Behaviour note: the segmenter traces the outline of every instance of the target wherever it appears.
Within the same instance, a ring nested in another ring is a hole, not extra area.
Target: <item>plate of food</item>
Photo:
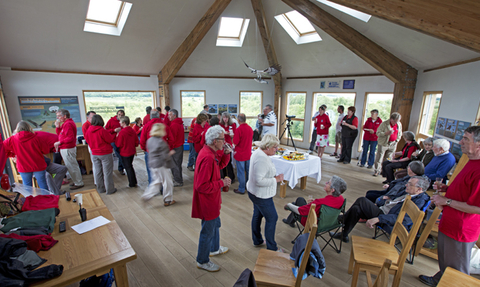
[[[284,160],[293,161],[301,161],[306,160],[305,155],[303,153],[297,152],[292,152],[288,155],[284,155],[283,158]]]
[[[283,155],[285,153],[286,149],[285,148],[281,148],[281,147],[277,149],[276,154],[277,155]]]

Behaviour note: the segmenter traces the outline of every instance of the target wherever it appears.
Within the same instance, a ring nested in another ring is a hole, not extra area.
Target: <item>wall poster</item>
[[[237,104],[228,104],[228,113],[232,114],[236,114],[237,112]]]
[[[217,115],[218,111],[217,106],[217,104],[208,104],[209,108],[208,113],[212,115]]]
[[[228,112],[228,109],[227,104],[218,104],[218,113]]]

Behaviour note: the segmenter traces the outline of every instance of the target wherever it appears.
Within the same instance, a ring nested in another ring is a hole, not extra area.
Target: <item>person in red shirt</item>
[[[196,120],[196,118],[193,118],[190,124],[190,129],[188,135],[187,141],[189,144],[189,155],[187,165],[187,169],[190,171],[194,171],[194,166],[196,159],[197,153],[195,150],[193,140],[192,142],[193,136],[193,131]]]
[[[111,133],[117,135],[120,131],[122,129],[120,123],[120,119],[125,116],[125,114],[124,110],[118,110],[116,116],[110,118],[105,126],[105,129]],[[125,175],[123,162],[118,148],[115,143],[113,141],[112,146],[114,151],[118,159],[118,170],[121,175]]]
[[[51,151],[46,142],[40,140],[34,132],[30,125],[24,121],[20,121],[17,125],[13,136],[6,139],[3,143],[6,155],[9,157],[16,158],[16,167],[22,178],[23,184],[29,186],[33,186],[32,178],[34,175],[37,180],[39,187],[48,190],[48,186],[46,180],[46,169],[47,165],[42,154],[47,154]]]
[[[152,127],[155,123],[163,123],[163,121],[159,118],[159,114],[157,110],[152,110],[151,113],[150,117],[151,117],[150,121],[148,121],[148,123],[144,125],[140,140],[140,146],[144,151],[144,155],[147,172],[149,185],[151,182],[151,175],[148,163],[148,152],[146,144],[148,139],[150,138],[150,131]],[[163,139],[167,141],[167,136],[166,135]]]
[[[432,195],[432,201],[438,208],[443,209],[443,214],[440,220],[438,236],[438,260],[440,271],[436,273],[433,277],[422,275],[418,276],[421,282],[430,286],[436,286],[448,266],[468,275],[470,271],[470,264],[471,252],[480,235],[480,126],[471,126],[466,129],[460,142],[462,153],[467,156],[469,160],[454,180],[448,186],[444,184],[440,186],[435,186],[439,191],[446,192],[445,197],[438,194]]]
[[[209,125],[207,121],[208,117],[204,114],[200,114],[196,117],[196,121],[192,134],[192,141],[194,145],[195,150],[198,154],[203,147],[201,143],[203,135],[209,127]]]
[[[397,143],[400,141],[402,133],[401,116],[399,113],[395,112],[390,115],[390,119],[383,122],[378,128],[376,134],[378,137],[377,142],[378,142],[374,165],[374,172],[373,176],[379,176],[381,169],[381,163],[386,159],[390,157],[396,151]]]
[[[85,138],[86,133],[88,129],[91,125],[92,118],[96,113],[93,111],[88,111],[86,115],[86,121],[82,126],[82,132]],[[95,173],[95,165],[92,164],[92,171],[94,175]],[[88,146],[88,149],[90,154],[90,158],[92,157],[92,153],[90,147]],[[94,184],[96,184],[95,180],[95,176],[94,179]],[[87,144],[88,145],[88,141]]]
[[[136,153],[136,148],[139,144],[138,137],[133,128],[129,126],[130,122],[129,117],[125,116],[120,119],[120,122],[122,129],[118,134],[118,136],[115,142],[120,151],[120,155],[126,171],[129,183],[129,187],[137,187],[137,181],[135,171],[133,167],[133,163],[134,157]]]
[[[104,123],[103,118],[99,115],[93,115],[91,125],[87,131],[85,137],[88,142],[92,152],[92,161],[93,165],[96,165],[94,175],[96,183],[96,188],[99,193],[113,194],[118,190],[114,187],[113,174],[113,167],[112,144],[116,138],[116,133],[109,133],[104,127]]]
[[[141,134],[143,127],[143,123],[141,118],[139,117],[138,116],[135,120],[135,125],[133,126],[133,130],[134,130],[139,140],[140,140],[141,136]]]
[[[367,160],[367,155],[368,153],[368,161],[367,168],[371,169],[373,166],[375,158],[375,152],[378,141],[378,137],[376,134],[378,128],[382,122],[382,119],[378,117],[378,111],[379,110],[375,109],[371,111],[371,117],[368,118],[363,127],[364,132],[362,149],[363,149],[361,160],[358,164],[360,167],[364,167]]]
[[[231,149],[226,148],[222,157],[218,158],[217,151],[223,149],[225,138],[224,130],[220,126],[216,126],[209,129],[206,133],[206,144],[201,150],[198,155],[194,178],[194,185],[192,205],[192,218],[197,218],[202,220],[202,227],[199,238],[198,251],[196,260],[197,264],[197,268],[206,270],[211,272],[218,271],[221,267],[210,261],[209,257],[226,253],[229,248],[220,246],[219,229],[221,225],[220,219],[221,199],[221,187],[231,185],[231,180],[227,178],[223,179],[220,178],[220,169],[225,167],[229,161]]]
[[[315,122],[317,138],[316,144],[318,148],[318,155],[321,159],[322,158],[325,148],[325,147],[329,145],[328,136],[329,138],[329,129],[331,125],[331,123],[329,117],[325,112],[326,107],[327,106],[323,105],[319,107],[319,113],[315,120]]]
[[[344,118],[341,124],[342,126],[342,152],[338,161],[336,162],[342,162],[345,164],[350,164],[353,144],[358,134],[358,119],[355,115],[356,108],[353,105],[348,108],[347,114]]]
[[[221,120],[220,125],[225,131],[225,140],[229,145],[233,144],[232,140],[237,128],[236,124],[232,121],[231,116],[228,112],[224,112],[223,111]],[[226,167],[222,171],[223,178],[225,176],[231,177],[230,178],[234,184],[235,180],[235,174],[233,168],[232,162],[233,160],[231,159]]]
[[[172,144],[171,149],[175,151],[172,157],[173,163],[172,171],[174,182],[174,187],[179,186],[183,186],[182,166],[183,160],[183,155],[184,133],[184,127],[182,118],[178,118],[178,111],[175,109],[171,109],[168,113],[168,117],[170,124],[169,126],[173,140]]]
[[[395,158],[391,160],[387,160],[382,163],[382,176],[387,178],[383,183],[388,184],[395,179],[394,176],[394,170],[398,168],[406,168],[411,160],[412,155],[417,149],[421,148],[415,140],[415,134],[410,131],[405,131],[403,134],[403,139],[405,140],[405,144],[402,151],[396,152],[394,155]]]
[[[159,117],[162,121],[162,123],[164,123],[166,115],[161,112],[162,111],[161,107],[156,107],[157,112],[158,110],[159,116]]]
[[[146,113],[147,113],[143,119],[143,125],[145,126],[150,120],[151,119],[150,116],[152,109],[152,107],[151,106],[147,106],[146,109]]]
[[[4,135],[0,134],[0,170],[2,174],[5,168],[5,163],[6,165],[7,158],[3,144],[3,136]]]
[[[239,123],[239,126],[236,130],[233,139],[233,143],[235,146],[234,159],[236,160],[237,178],[238,176],[239,185],[238,189],[234,189],[234,193],[244,194],[246,190],[246,183],[248,180],[251,152],[253,136],[253,131],[251,127],[246,123],[246,117],[244,113],[239,114],[237,119]]]
[[[170,126],[171,122],[169,118],[169,113],[171,109],[170,106],[165,106],[165,117],[163,119],[164,123],[166,126]]]
[[[65,109],[60,109],[56,112],[57,120],[55,123],[56,128],[56,132],[60,140],[54,144],[56,150],[60,149],[60,153],[71,177],[73,181],[70,185],[71,190],[82,188],[84,185],[81,172],[76,158],[77,152],[76,146],[77,134],[77,127],[74,121],[70,117],[70,112]]]

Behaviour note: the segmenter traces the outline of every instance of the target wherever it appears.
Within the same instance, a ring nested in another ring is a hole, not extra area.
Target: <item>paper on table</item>
[[[99,216],[93,219],[89,220],[88,220],[72,227],[72,229],[76,231],[78,234],[82,234],[109,223],[110,221],[104,217],[103,216]]]

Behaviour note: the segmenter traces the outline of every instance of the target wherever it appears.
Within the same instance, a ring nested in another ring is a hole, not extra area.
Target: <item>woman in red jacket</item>
[[[378,111],[379,110],[375,109],[371,111],[371,117],[368,118],[363,127],[364,133],[362,149],[363,149],[361,161],[357,163],[360,167],[364,167],[367,160],[367,155],[369,149],[370,151],[368,157],[368,161],[367,168],[371,169],[373,166],[375,158],[375,153],[378,141],[378,137],[376,134],[378,128],[382,122],[381,118],[378,117]]]
[[[119,133],[116,141],[116,145],[119,149],[123,164],[126,171],[129,183],[129,187],[137,187],[137,181],[135,171],[133,167],[133,163],[134,157],[136,153],[136,148],[139,144],[139,139],[133,128],[129,126],[130,122],[129,117],[125,116],[120,119],[120,122],[122,129]]]
[[[99,115],[94,115],[92,118],[91,126],[87,131],[85,138],[92,152],[92,162],[95,166],[95,174],[94,174],[97,190],[100,193],[114,194],[117,190],[114,186],[113,177],[113,158],[112,153],[113,149],[111,144],[116,140],[116,134],[108,132],[104,127],[104,119]]]
[[[7,156],[10,157],[16,158],[16,167],[22,178],[23,184],[28,186],[32,186],[32,178],[34,175],[40,188],[48,190],[45,174],[47,165],[42,154],[48,154],[50,151],[48,145],[44,142],[39,140],[29,124],[24,121],[20,121],[17,125],[14,135],[4,141],[3,143]]]
[[[231,145],[230,146],[234,145],[233,144],[233,138],[236,131],[237,125],[232,121],[231,116],[228,112],[223,112],[221,121],[220,125],[225,131],[225,142]],[[236,182],[235,181],[235,174],[233,168],[232,161],[233,163],[233,153],[231,153],[230,158],[231,156],[230,160],[227,165],[222,171],[222,177],[223,179],[226,175],[230,178],[232,183]]]
[[[194,143],[194,147],[197,154],[199,153],[203,146],[201,142],[203,135],[209,127],[209,125],[207,122],[208,117],[204,114],[199,114],[196,119],[196,123],[193,130],[192,135],[192,142]]]
[[[317,117],[315,119],[315,123],[317,134],[317,138],[316,145],[318,148],[318,156],[321,158],[323,155],[326,146],[330,145],[329,144],[328,137],[329,139],[329,129],[331,125],[331,123],[329,117],[325,112],[326,107],[327,106],[323,105],[319,107],[319,113]]]
[[[139,117],[138,116],[135,120],[135,125],[133,126],[133,130],[134,130],[139,140],[140,140],[141,134],[143,128],[142,119]]]

